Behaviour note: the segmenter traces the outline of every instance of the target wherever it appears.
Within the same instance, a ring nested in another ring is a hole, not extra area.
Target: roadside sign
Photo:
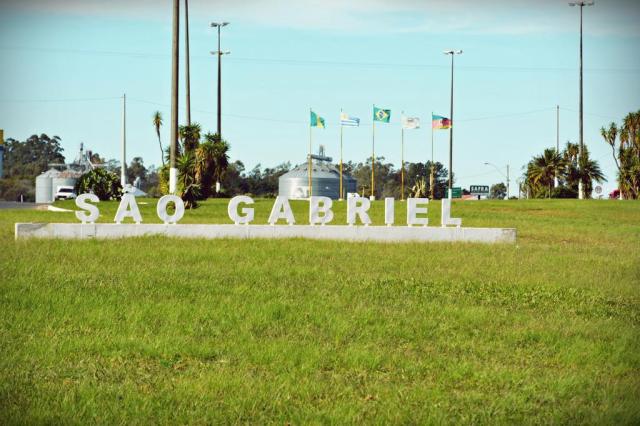
[[[597,194],[601,194],[602,192],[602,187],[599,185],[598,184],[595,188],[596,195]]]
[[[473,195],[488,195],[489,193],[489,186],[483,185],[471,185],[470,188],[470,193]]]
[[[460,187],[452,187],[452,198],[462,198],[462,188]]]

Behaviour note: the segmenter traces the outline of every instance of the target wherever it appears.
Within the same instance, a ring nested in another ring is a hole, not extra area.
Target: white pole
[[[122,135],[121,158],[121,184],[124,189],[127,182],[126,175],[126,94],[123,94],[122,124]]]

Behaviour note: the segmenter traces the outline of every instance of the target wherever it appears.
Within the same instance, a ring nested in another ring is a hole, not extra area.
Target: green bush
[[[110,200],[119,198],[122,193],[122,188],[120,179],[117,175],[102,168],[97,168],[82,175],[78,180],[75,187],[75,190],[77,194],[89,193],[90,192],[96,195],[101,200]]]
[[[573,198],[578,198],[578,194],[577,191],[571,188],[564,186],[559,186],[557,187],[552,189],[551,194],[551,198],[562,198],[566,199]]]

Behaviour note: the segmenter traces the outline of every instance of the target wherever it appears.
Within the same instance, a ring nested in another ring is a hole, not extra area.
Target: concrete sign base
[[[158,235],[172,237],[216,239],[221,238],[301,238],[331,240],[389,242],[468,242],[491,243],[516,243],[516,230],[511,228],[491,228],[404,226],[397,226],[303,225],[259,225],[193,224],[130,224],[28,223],[15,223],[15,239],[40,238],[85,239],[93,238],[102,239],[109,239]]]

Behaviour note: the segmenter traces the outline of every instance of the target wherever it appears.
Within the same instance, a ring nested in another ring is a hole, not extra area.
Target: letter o
[[[159,199],[157,206],[157,214],[160,219],[166,224],[174,224],[181,220],[184,215],[185,209],[183,200],[176,195],[170,194],[164,196]],[[174,203],[175,208],[175,212],[170,216],[167,212],[167,207],[169,203]]]

